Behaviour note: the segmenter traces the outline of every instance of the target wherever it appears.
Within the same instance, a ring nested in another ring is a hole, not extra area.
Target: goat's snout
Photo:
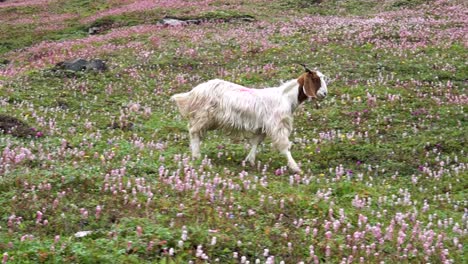
[[[318,99],[324,99],[327,95],[327,91],[321,91],[319,90],[317,94]]]
[[[320,99],[324,99],[327,95],[328,91],[327,84],[327,79],[322,73],[318,72],[318,76],[320,77],[320,87],[318,91],[317,92],[317,97]]]

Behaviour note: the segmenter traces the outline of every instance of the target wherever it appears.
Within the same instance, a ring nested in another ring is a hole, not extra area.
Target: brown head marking
[[[313,99],[317,99],[317,95],[316,94],[318,90],[319,90],[321,86],[321,82],[320,78],[317,74],[317,73],[306,68],[306,73],[303,74],[298,78],[299,88],[298,100],[300,104],[304,101],[309,97]]]

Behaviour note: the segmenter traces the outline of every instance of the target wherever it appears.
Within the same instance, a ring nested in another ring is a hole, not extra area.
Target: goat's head
[[[327,85],[325,81],[325,76],[320,72],[311,70],[304,65],[300,64],[305,68],[305,73],[298,78],[299,88],[302,89],[305,94],[308,98],[317,99],[322,99],[326,97],[328,91],[327,89]]]

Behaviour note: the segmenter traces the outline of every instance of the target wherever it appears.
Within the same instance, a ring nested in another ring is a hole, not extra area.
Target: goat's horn
[[[312,72],[306,65],[302,63],[298,63],[299,65],[303,66],[306,72]]]

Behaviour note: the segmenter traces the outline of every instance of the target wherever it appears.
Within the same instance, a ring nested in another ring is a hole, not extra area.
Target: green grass
[[[445,237],[441,243],[455,263],[463,263],[465,250],[454,245],[454,237],[466,244],[466,234],[456,232],[455,224],[466,230],[464,215],[467,185],[466,162],[466,47],[458,41],[449,45],[431,45],[413,50],[383,49],[370,44],[340,42],[340,38],[321,45],[310,41],[315,29],[304,28],[292,35],[281,31],[296,17],[312,15],[368,16],[381,11],[417,8],[427,1],[387,1],[382,7],[375,1],[292,1],[271,3],[269,11],[253,8],[256,3],[242,3],[235,7],[216,0],[216,9],[187,14],[184,10],[163,10],[170,15],[188,18],[230,19],[247,15],[255,17],[257,22],[231,22],[190,25],[179,29],[159,28],[151,32],[134,33],[91,44],[78,44],[89,54],[112,45],[125,47],[103,53],[110,69],[103,73],[64,73],[50,71],[51,66],[33,67],[12,76],[0,76],[0,113],[18,117],[46,135],[38,138],[17,138],[0,133],[0,254],[8,253],[10,263],[187,263],[204,263],[196,254],[199,244],[214,263],[238,263],[243,255],[252,263],[257,259],[265,263],[264,251],[268,248],[277,263],[313,263],[309,250],[311,244],[320,263],[336,263],[354,253],[346,245],[375,244],[377,256],[358,249],[355,258],[364,257],[366,263],[388,263],[441,262],[439,249],[425,259],[424,244],[408,231],[403,246],[410,244],[419,251],[402,260],[395,241],[404,224],[396,222],[394,236],[380,244],[369,229],[359,242],[346,241],[367,227],[359,219],[365,216],[369,226],[382,226],[382,234],[402,213],[409,229],[434,232]],[[207,132],[202,149],[204,160],[190,160],[187,121],[180,117],[170,97],[208,79],[221,78],[251,87],[277,86],[280,81],[297,77],[303,71],[297,62],[307,62],[330,77],[329,95],[318,110],[308,101],[295,113],[292,154],[306,172],[302,177],[279,171],[287,163],[266,139],[256,157],[261,163],[257,168],[241,164],[249,150],[244,138],[231,138],[221,131]],[[65,29],[42,34],[30,34],[36,25],[1,25],[0,30],[7,32],[0,48],[3,57],[16,60],[12,64],[29,66],[35,53],[30,50],[11,52],[47,40],[55,41],[85,38],[87,25],[69,21]],[[154,23],[163,16],[162,10],[156,9],[98,19],[93,24],[115,28]],[[110,7],[107,1],[64,1],[49,7],[55,14],[78,13],[86,17]],[[19,153],[26,148],[34,155],[16,163],[10,157],[10,150]],[[0,9],[0,13],[34,14],[33,8]],[[80,239],[73,235],[85,229],[94,232]],[[342,224],[336,231],[330,227],[338,218]],[[38,210],[43,214],[41,222],[36,224]],[[331,241],[324,238],[330,229],[333,233]],[[356,198],[365,199],[361,209]],[[189,237],[182,242],[184,229]],[[327,245],[333,254],[326,256]],[[103,209],[97,216],[97,205]],[[194,169],[190,175],[183,170]]]

